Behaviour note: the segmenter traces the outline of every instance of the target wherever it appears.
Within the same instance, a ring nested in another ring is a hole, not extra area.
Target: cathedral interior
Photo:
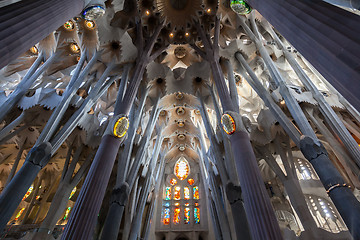
[[[118,239],[185,240],[296,240],[360,240],[360,0],[70,0],[5,0],[0,3],[0,239],[53,240],[114,240]]]

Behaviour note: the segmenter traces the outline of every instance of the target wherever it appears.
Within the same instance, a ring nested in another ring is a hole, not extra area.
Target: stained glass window
[[[71,208],[72,207],[68,207],[66,210],[65,214],[63,219],[66,220],[70,212]]]
[[[187,206],[184,210],[184,222],[185,224],[189,224],[190,222],[190,208],[188,207]]]
[[[177,187],[174,187],[174,200],[180,200],[181,197],[180,192],[181,188],[179,186],[175,186]]]
[[[166,187],[165,190],[165,200],[171,200],[171,187]]]
[[[186,186],[185,188],[184,186],[184,198],[185,200],[189,200],[190,198],[190,188]]]
[[[170,207],[170,203],[169,202],[165,202],[163,205],[163,206],[168,207]]]
[[[200,222],[200,208],[199,207],[195,207],[194,210],[194,218],[195,224],[199,224]]]
[[[189,206],[189,203],[185,203],[185,206]]]
[[[25,209],[26,208],[21,208],[17,215],[16,216],[14,220],[17,221],[20,217],[24,211]]]
[[[71,193],[69,197],[70,200],[75,193],[77,189],[75,186]]]
[[[194,186],[193,189],[193,199],[199,199],[199,193],[198,186]]]
[[[176,205],[174,206],[180,206],[180,203],[178,202],[174,204]]]
[[[32,193],[33,189],[33,185],[31,185],[27,192],[24,196],[22,200],[24,200]]]
[[[180,208],[178,207],[177,206],[174,210],[174,218],[173,220],[174,224],[179,224],[180,222]]]
[[[199,206],[199,204],[197,203],[194,204],[195,206]]]
[[[174,174],[181,180],[182,180],[186,179],[190,171],[190,168],[188,163],[184,157],[182,157],[176,162],[174,170]]]
[[[170,180],[170,184],[173,185],[177,184],[177,182],[175,178],[173,178]]]
[[[194,179],[190,178],[188,180],[189,185],[195,184],[194,183]]]
[[[163,221],[164,225],[168,225],[170,222],[170,209],[168,208],[164,208],[163,211]]]

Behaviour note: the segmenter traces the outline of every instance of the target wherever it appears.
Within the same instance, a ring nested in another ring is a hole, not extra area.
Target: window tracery
[[[339,214],[335,208],[332,203],[321,197],[316,196],[312,195],[305,195],[306,201],[310,210],[310,211],[314,218],[318,226],[323,229],[333,233],[337,233],[341,231],[346,231],[347,229],[344,223]]]

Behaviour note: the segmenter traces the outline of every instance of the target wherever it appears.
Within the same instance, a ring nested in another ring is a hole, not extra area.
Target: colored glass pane
[[[174,172],[177,177],[181,180],[182,180],[186,179],[190,171],[190,168],[188,163],[184,157],[181,157],[176,163],[175,165]]]
[[[165,190],[165,198],[163,199],[167,200],[171,200],[171,187],[166,187]]]
[[[21,208],[17,215],[16,216],[14,220],[17,221],[22,214],[24,212],[25,208]]]
[[[184,187],[184,198],[185,200],[189,200],[190,198],[190,188],[188,187]]]
[[[178,203],[175,203],[175,206],[180,206],[180,203],[176,202]]]
[[[37,201],[40,197],[40,195],[37,195],[36,198]]]
[[[194,179],[190,178],[188,180],[189,185],[195,184],[194,183]]]
[[[170,222],[170,209],[168,208],[164,208],[163,211],[163,221],[164,225],[168,225]]]
[[[197,207],[195,207],[194,210],[194,218],[195,224],[199,224],[200,222],[200,209]]]
[[[194,186],[193,189],[193,199],[199,199],[199,193],[198,186]]]
[[[174,188],[174,200],[180,200],[181,196],[180,195],[180,189],[182,189],[178,186],[177,186],[175,187]]]
[[[71,208],[72,207],[68,207],[66,210],[65,214],[63,219],[66,220],[70,212]]]
[[[162,204],[164,205],[162,206],[166,207],[170,207],[170,202],[166,202]]]
[[[197,203],[195,203],[195,206],[199,206],[199,204]]]
[[[184,222],[185,224],[189,224],[190,222],[190,208],[188,207],[187,206],[184,210]]]
[[[177,206],[174,210],[174,218],[173,220],[174,224],[179,224],[180,222],[180,208],[178,207]]]
[[[185,203],[185,206],[189,206],[189,203]]]
[[[33,189],[33,185],[31,185],[27,192],[24,196],[22,200],[24,200],[32,193]]]
[[[77,189],[75,186],[71,193],[69,197],[70,200],[75,193]]]
[[[173,178],[170,180],[170,184],[173,185],[177,184],[177,182],[175,178]]]

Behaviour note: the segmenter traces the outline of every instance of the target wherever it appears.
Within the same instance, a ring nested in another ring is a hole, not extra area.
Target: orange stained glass
[[[171,187],[166,187],[165,190],[165,198],[163,199],[167,200],[171,200]]]
[[[199,204],[197,203],[195,203],[195,206],[199,206]]]
[[[170,222],[170,209],[168,208],[164,208],[163,211],[163,221],[164,225],[168,225]]]
[[[194,183],[194,179],[190,178],[188,180],[189,185],[193,185]]]
[[[178,207],[177,206],[174,210],[174,216],[173,220],[174,224],[179,224],[180,222],[180,208]]]
[[[184,157],[180,157],[178,161],[176,163],[174,169],[174,174],[181,180],[183,180],[187,178],[189,174],[190,170],[190,169],[189,165],[187,161]]]
[[[185,200],[189,200],[190,198],[190,188],[188,187],[184,187],[184,198]]]
[[[173,185],[177,184],[177,182],[175,178],[173,178],[170,180],[170,184]]]
[[[174,200],[180,200],[181,196],[180,197],[180,192],[181,188],[179,186],[175,186],[177,187],[174,187]]]
[[[189,203],[185,203],[185,206],[189,206]]]
[[[22,200],[24,200],[32,193],[33,189],[33,185],[31,185],[27,192],[24,196]]]
[[[193,199],[199,199],[199,193],[198,186],[194,186],[193,189]]]
[[[187,206],[184,210],[184,222],[185,224],[189,224],[190,222],[190,208],[188,207]]]
[[[175,206],[180,206],[180,203],[176,202],[178,203],[175,203]]]

